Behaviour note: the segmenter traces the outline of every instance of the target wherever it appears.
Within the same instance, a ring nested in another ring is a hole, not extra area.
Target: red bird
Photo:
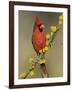
[[[36,17],[33,29],[32,42],[34,48],[37,53],[38,54],[39,54],[39,50],[43,49],[45,47],[46,43],[45,33],[43,32],[44,26],[40,21],[38,17]],[[44,63],[40,65],[42,73],[43,78],[44,77],[47,77],[48,74],[47,73],[46,65]]]
[[[38,17],[36,17],[35,23],[33,28],[33,32],[32,41],[34,48],[37,53],[39,53],[39,50],[43,49],[45,46],[46,42],[45,33],[43,31],[44,27],[43,23],[42,25]]]

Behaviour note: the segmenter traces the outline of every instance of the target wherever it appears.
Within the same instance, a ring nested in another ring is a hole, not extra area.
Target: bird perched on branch
[[[39,51],[43,49],[45,47],[46,43],[46,38],[45,34],[43,30],[45,27],[41,22],[37,16],[36,15],[35,22],[33,28],[32,41],[33,46],[37,54],[40,55]],[[43,64],[40,64],[41,71],[42,73],[42,77],[47,77],[48,75],[48,74],[45,63],[41,63]]]

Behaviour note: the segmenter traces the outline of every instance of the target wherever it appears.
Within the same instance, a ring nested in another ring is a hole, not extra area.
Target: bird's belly
[[[45,36],[44,34],[37,34],[36,36],[36,33],[33,37],[33,45],[36,51],[38,51],[44,48],[45,46],[45,41],[46,43]]]

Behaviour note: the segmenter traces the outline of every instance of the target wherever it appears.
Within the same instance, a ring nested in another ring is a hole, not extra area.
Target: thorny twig
[[[49,42],[48,47],[50,47],[52,42],[53,42],[54,39],[56,34],[61,28],[61,26],[59,26],[58,28],[57,26],[56,33],[55,31],[52,37]],[[34,68],[38,63],[39,59],[39,56],[37,54],[34,58],[33,56],[33,61],[35,64]],[[32,67],[31,67],[24,77],[23,78],[23,79],[27,78],[31,71],[35,69]]]
[[[48,47],[51,47],[51,44],[53,41],[57,32],[61,29],[61,26],[58,26],[56,30],[56,33],[55,31],[52,37],[49,42]]]

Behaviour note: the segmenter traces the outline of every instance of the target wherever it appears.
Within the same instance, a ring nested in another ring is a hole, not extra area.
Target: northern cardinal
[[[46,40],[45,33],[44,34],[43,30],[45,26],[41,23],[38,17],[36,15],[34,26],[33,28],[32,41],[33,46],[37,54],[39,54],[39,50],[43,49],[44,48],[46,44]],[[48,74],[45,63],[41,63],[43,64],[40,64],[41,71],[42,73],[42,77],[47,77],[48,75]]]

